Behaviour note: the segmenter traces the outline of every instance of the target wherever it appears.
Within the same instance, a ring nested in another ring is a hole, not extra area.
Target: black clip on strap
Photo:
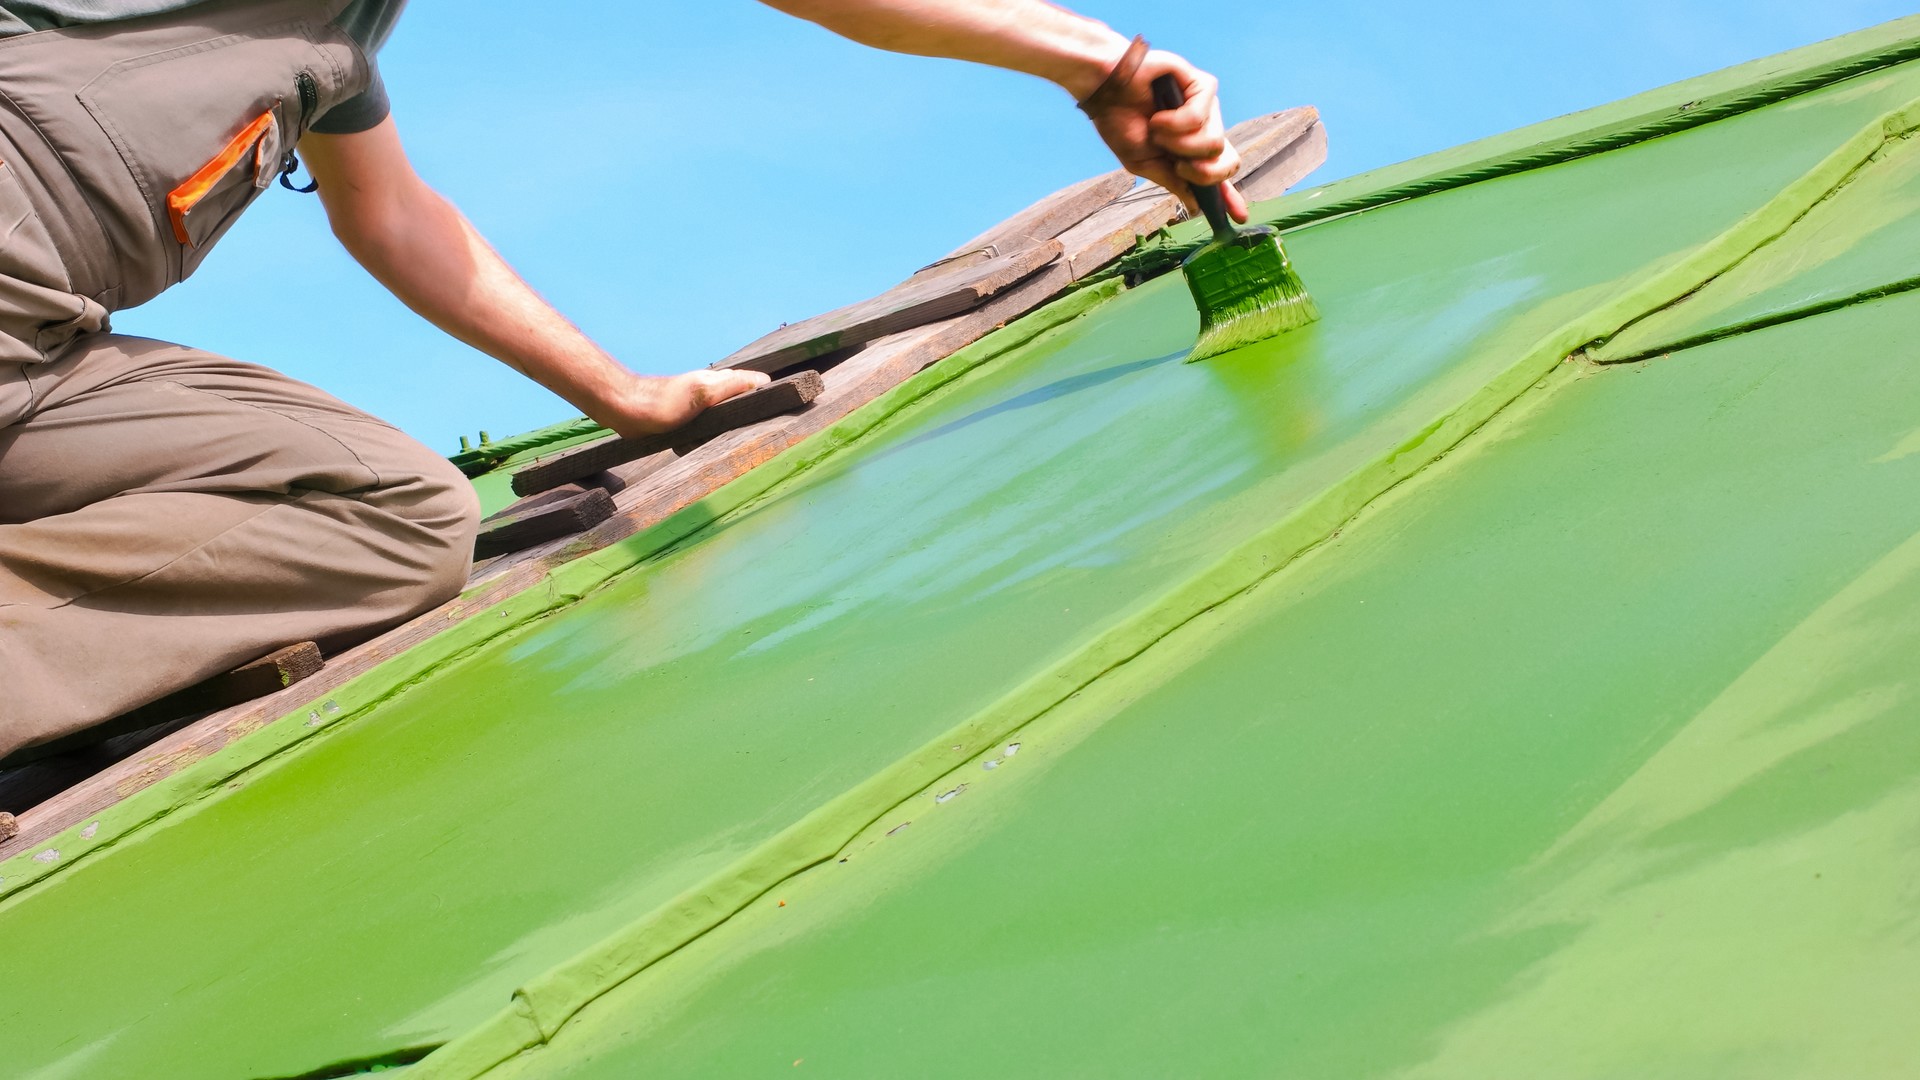
[[[282,161],[278,179],[281,186],[297,193],[312,193],[317,190],[318,181],[310,177],[306,186],[296,186],[292,180],[293,175],[300,169],[301,163],[294,150],[289,149]]]

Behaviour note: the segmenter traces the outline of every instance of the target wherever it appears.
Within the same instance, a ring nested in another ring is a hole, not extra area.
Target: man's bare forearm
[[[637,376],[600,348],[538,295],[495,251],[457,209],[412,172],[390,120],[370,131],[348,136],[314,136],[302,142],[336,235],[352,255],[403,303],[452,336],[504,362],[566,399],[598,422],[629,436],[679,427],[709,405],[766,381],[756,373],[701,371],[670,378]]]
[[[1226,136],[1216,92],[1218,81],[1179,56],[1153,50],[1128,57],[1130,40],[1104,24],[1042,0],[762,0],[770,6],[808,20],[851,40],[890,51],[965,60],[1035,75],[1061,85],[1084,108],[1098,133],[1126,169],[1176,192],[1192,211],[1196,206],[1189,185],[1223,185],[1230,215],[1246,221],[1246,202],[1228,182],[1239,169],[1239,157]],[[1158,110],[1151,91],[1152,80],[1167,75],[1177,80],[1187,103],[1176,110]]]
[[[1104,24],[1040,0],[762,0],[770,6],[815,23],[853,41],[889,51],[970,61],[1034,75],[1061,85],[1078,100],[1087,97],[1105,79],[1127,47],[1128,39]]]

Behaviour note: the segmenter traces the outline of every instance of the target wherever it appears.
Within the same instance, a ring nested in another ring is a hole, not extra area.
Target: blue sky
[[[382,58],[399,125],[417,165],[555,305],[636,370],[661,374],[705,365],[775,326],[872,295],[1037,197],[1112,166],[1064,94],[1033,79],[959,64],[869,52],[747,0],[574,2],[554,21],[521,0],[415,0]],[[1229,122],[1296,104],[1317,104],[1331,129],[1332,153],[1316,182],[1352,174],[1911,13],[1891,0],[1621,0],[1608,4],[1542,2],[1291,4],[1262,0],[1195,5],[1098,0],[1079,9],[1180,52],[1220,75]],[[279,368],[386,418],[445,453],[483,427],[498,437],[577,415],[567,404],[415,318],[362,273],[329,237],[317,200],[275,189],[224,242],[195,278],[147,307],[117,316],[116,329],[184,342]]]

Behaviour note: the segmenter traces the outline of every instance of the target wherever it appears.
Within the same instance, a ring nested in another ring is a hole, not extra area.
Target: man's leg
[[[56,362],[29,369],[35,402],[25,419],[0,429],[0,756],[95,725],[289,643],[307,639],[338,648],[456,596],[466,579],[479,512],[470,484],[448,462],[381,421],[271,370],[156,341],[102,334],[83,338]]]

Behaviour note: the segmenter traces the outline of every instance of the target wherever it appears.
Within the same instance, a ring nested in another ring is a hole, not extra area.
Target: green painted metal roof
[[[0,865],[8,995],[0,1001],[0,1074],[53,1077],[291,1077],[420,1058],[404,1076],[880,1075],[1907,1076],[1920,1064],[1905,1005],[1920,988],[1911,930],[1920,793],[1910,682],[1920,644],[1920,300],[1911,234],[1920,19],[1403,169],[1268,204],[1326,317],[1313,328],[1200,365],[1182,364],[1196,321],[1178,278],[1091,288],[974,346],[658,527],[577,564],[35,853]]]

